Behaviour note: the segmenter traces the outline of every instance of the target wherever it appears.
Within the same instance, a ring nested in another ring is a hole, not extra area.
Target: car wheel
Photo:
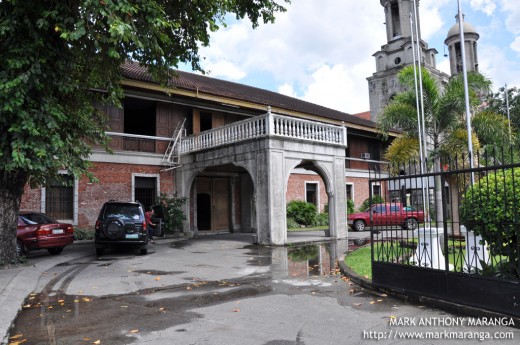
[[[140,250],[140,254],[143,255],[147,255],[148,251],[147,248],[141,248]]]
[[[353,224],[353,229],[356,231],[364,231],[366,226],[365,222],[362,220],[356,220]]]
[[[96,255],[98,256],[102,256],[104,254],[105,250],[104,248],[96,248]]]
[[[17,240],[16,246],[17,254],[18,256],[22,256],[22,255],[26,254],[26,251],[23,244],[20,240]]]
[[[63,250],[63,247],[57,247],[53,248],[48,248],[48,252],[52,255],[56,255],[60,254]]]
[[[417,220],[413,218],[410,218],[405,221],[405,229],[410,230],[414,230],[416,229],[418,225]]]

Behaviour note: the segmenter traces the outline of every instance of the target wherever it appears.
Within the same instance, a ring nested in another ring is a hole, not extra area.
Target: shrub
[[[520,278],[519,263],[519,246],[518,239],[519,233],[515,226],[518,221],[518,201],[520,193],[520,167],[495,173],[489,173],[467,190],[463,197],[460,208],[460,220],[469,230],[473,230],[476,235],[480,235],[488,243],[491,255],[507,257],[511,274]]]
[[[74,228],[74,240],[93,240],[95,237],[95,232],[93,229],[79,228]]]
[[[294,228],[298,228],[301,226],[292,218],[287,218],[287,228],[289,229]]]
[[[370,204],[370,198],[366,199],[362,204],[359,209],[360,212],[364,212],[368,211],[373,204],[383,203],[385,202],[383,198],[379,195],[373,195],[372,197],[372,201]]]
[[[317,216],[317,210],[315,205],[304,201],[296,200],[297,201],[292,201],[287,204],[286,214],[287,218],[291,218],[299,224],[309,226],[314,224]]]
[[[349,199],[347,201],[347,214],[350,214],[355,213],[355,206],[353,200]]]
[[[160,201],[158,206],[162,207],[164,226],[167,232],[172,232],[178,227],[182,226],[184,220],[186,220],[186,217],[181,207],[187,203],[188,199],[184,197],[182,198],[169,197],[165,194],[161,194],[159,200]]]
[[[313,225],[316,226],[325,226],[329,225],[329,214],[327,213],[321,213],[317,215],[315,222]]]

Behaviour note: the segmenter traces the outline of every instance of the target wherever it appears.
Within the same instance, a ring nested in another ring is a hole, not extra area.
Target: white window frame
[[[355,185],[352,183],[346,183],[345,185],[346,189],[345,187],[346,198],[348,201],[347,186],[348,186],[352,187],[351,188],[352,201],[355,202]]]
[[[77,226],[78,222],[78,205],[79,195],[78,191],[79,181],[77,178],[74,178],[73,191],[73,219],[56,219],[57,221],[66,223],[70,223]],[[41,191],[40,212],[46,213],[46,188],[42,186]],[[71,175],[68,170],[59,170],[57,175]]]
[[[135,178],[138,177],[143,177],[156,178],[156,185],[157,197],[160,196],[161,192],[160,185],[160,174],[152,174],[136,173],[132,173],[131,190],[131,200],[135,201]]]
[[[305,196],[304,194],[305,200],[306,202],[310,202],[307,199],[307,186],[308,184],[312,184],[316,185],[316,203],[315,205],[317,209],[320,209],[320,204],[321,206],[320,199],[320,183],[317,181],[305,181],[305,191],[304,189]]]

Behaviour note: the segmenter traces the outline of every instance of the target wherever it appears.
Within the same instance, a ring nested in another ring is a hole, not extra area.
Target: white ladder
[[[179,143],[181,138],[186,134],[186,130],[184,129],[184,125],[186,118],[183,121],[178,123],[174,131],[171,139],[162,159],[162,163],[170,166],[170,168],[164,170],[169,170],[174,169],[180,167],[180,158]]]

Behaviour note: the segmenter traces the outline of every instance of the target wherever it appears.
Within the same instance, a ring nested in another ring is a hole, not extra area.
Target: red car
[[[44,214],[35,212],[21,212],[18,217],[17,238],[17,250],[19,255],[24,255],[28,250],[47,249],[51,255],[55,255],[60,254],[65,246],[73,243],[74,235],[72,224],[60,223],[50,218]]]
[[[348,225],[355,231],[364,231],[367,226],[392,226],[399,225],[408,230],[414,230],[418,227],[418,223],[424,222],[424,212],[408,206],[404,206],[400,203],[386,203],[382,204],[375,204],[371,206],[370,210],[366,212],[354,213],[348,215]]]

